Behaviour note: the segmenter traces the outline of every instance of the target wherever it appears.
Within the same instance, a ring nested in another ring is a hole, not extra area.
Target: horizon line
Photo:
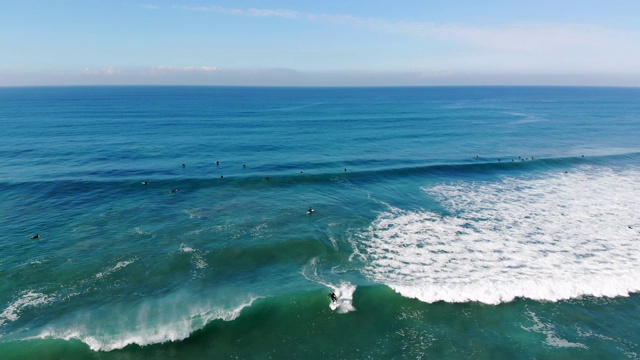
[[[596,85],[598,84],[586,85],[554,84],[445,84],[423,85],[236,85],[230,84],[226,85],[220,84],[42,84],[40,85],[0,85],[0,88],[47,88],[112,87],[187,87],[248,88],[417,88],[472,87],[518,87],[559,88],[640,88],[640,85]]]

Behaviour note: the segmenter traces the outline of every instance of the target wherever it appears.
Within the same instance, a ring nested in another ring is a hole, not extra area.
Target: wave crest
[[[142,346],[171,341],[178,341],[188,338],[193,332],[201,329],[213,320],[231,321],[237,318],[245,307],[251,306],[258,297],[253,297],[235,306],[213,306],[209,304],[192,305],[184,311],[177,310],[190,302],[184,295],[175,296],[171,299],[166,299],[146,302],[127,312],[128,306],[123,305],[118,309],[112,309],[108,311],[120,313],[116,316],[108,317],[109,321],[105,321],[104,313],[78,314],[75,319],[62,324],[53,325],[40,332],[36,337],[40,339],[53,338],[68,340],[77,339],[88,345],[92,351],[109,351],[123,348],[133,344]]]

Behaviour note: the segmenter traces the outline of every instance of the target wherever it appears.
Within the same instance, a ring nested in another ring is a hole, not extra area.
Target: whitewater
[[[341,88],[161,87],[0,87],[0,187],[0,355],[3,359],[222,358],[636,358],[640,352],[640,295],[640,219],[640,90],[629,88],[504,87]]]

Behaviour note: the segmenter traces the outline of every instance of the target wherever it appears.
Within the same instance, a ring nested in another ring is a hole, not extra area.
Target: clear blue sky
[[[0,86],[30,85],[143,84],[276,85],[496,85],[607,85],[640,86],[640,0],[539,0],[533,1],[479,0],[423,1],[395,0],[258,1],[162,0],[0,0]]]

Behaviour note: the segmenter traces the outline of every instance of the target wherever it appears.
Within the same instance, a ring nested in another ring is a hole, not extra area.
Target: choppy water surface
[[[163,87],[0,88],[0,186],[0,353],[3,358],[229,358],[569,358],[638,357],[640,325],[640,246],[640,90],[612,88],[458,87],[440,88],[274,88]],[[339,298],[335,304],[327,296],[332,290]]]

